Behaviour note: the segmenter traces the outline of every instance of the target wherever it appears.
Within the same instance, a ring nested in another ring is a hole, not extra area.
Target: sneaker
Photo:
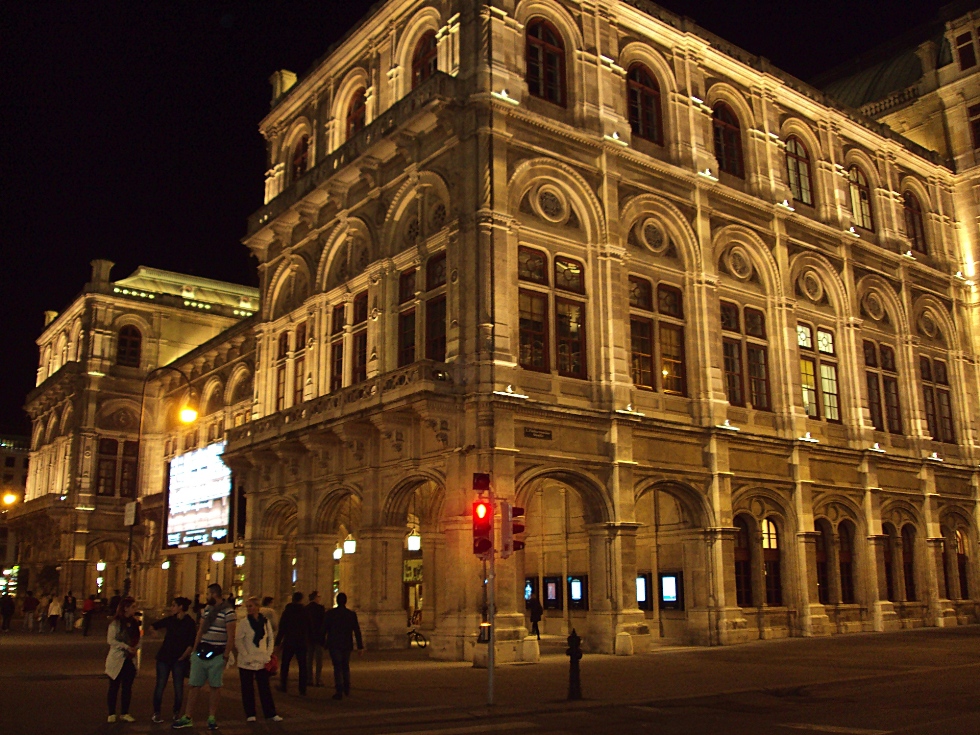
[[[250,716],[246,718],[246,722],[252,723],[256,722],[256,716]]]
[[[191,717],[184,715],[184,716],[174,721],[172,725],[172,729],[185,729],[193,727],[193,721]]]
[[[154,713],[151,718],[151,722],[159,724],[159,723],[163,723],[164,721],[160,714],[158,713]]]
[[[136,722],[135,718],[131,715],[126,713],[120,715],[119,720],[126,722]]]
[[[274,715],[273,717],[269,718],[268,717],[268,721],[275,722],[282,722],[283,718],[282,717],[278,715]]]
[[[218,725],[215,716],[209,716],[207,723],[207,729],[210,731],[218,731]]]
[[[107,722],[110,723],[115,723],[117,720],[117,716],[114,714],[110,714],[112,715],[108,715]]]

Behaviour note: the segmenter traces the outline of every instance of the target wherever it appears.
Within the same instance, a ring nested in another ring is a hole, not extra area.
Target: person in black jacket
[[[536,635],[538,640],[540,640],[540,635],[539,624],[542,619],[543,613],[542,606],[535,594],[530,596],[526,606],[530,614],[530,619],[532,627],[529,635]]]
[[[337,606],[326,612],[324,620],[322,635],[333,665],[336,692],[332,699],[339,700],[350,693],[350,657],[354,647],[352,639],[356,638],[357,650],[360,655],[363,651],[363,643],[356,613],[346,607],[347,595],[342,592],[337,595]]]
[[[280,681],[279,692],[287,692],[288,672],[292,657],[296,657],[299,670],[299,694],[305,696],[307,685],[307,648],[310,637],[309,620],[302,602],[303,596],[302,592],[293,592],[292,602],[286,605],[281,616],[275,642],[277,646],[281,646],[280,663]]]
[[[322,687],[323,650],[322,639],[318,634],[322,630],[326,611],[325,607],[321,604],[318,592],[310,592],[308,604],[305,609],[309,620],[310,639],[308,644],[307,659],[308,666],[307,677],[308,681],[312,681],[314,686]]]

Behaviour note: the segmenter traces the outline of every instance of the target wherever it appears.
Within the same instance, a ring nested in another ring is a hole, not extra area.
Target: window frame
[[[438,42],[436,30],[427,30],[418,40],[412,55],[411,70],[412,90],[416,88],[433,76],[438,70]]]
[[[290,183],[294,182],[301,178],[310,170],[309,162],[310,144],[311,139],[309,134],[303,133],[297,140],[292,147],[290,154]]]
[[[917,195],[912,190],[905,190],[902,195],[906,236],[910,243],[912,251],[928,255],[928,246],[924,224],[922,206]]]
[[[771,375],[771,364],[768,359],[768,333],[765,310],[721,297],[719,301],[720,327],[722,338],[723,374],[726,396],[730,405],[761,411],[772,412]],[[765,377],[761,379],[752,374],[752,354],[760,354],[764,356]],[[762,336],[750,334],[746,311],[761,316]],[[726,324],[726,311],[736,317],[737,324]],[[738,389],[740,395],[739,400],[733,402],[732,386]],[[764,397],[764,405],[756,405],[755,396]],[[738,371],[731,371],[728,367],[737,362]],[[760,380],[765,392],[759,391]],[[729,354],[724,354],[727,346]]]
[[[900,378],[895,350],[891,345],[868,338],[863,338],[864,367],[868,392],[869,411],[876,431],[900,435],[904,434],[901,406],[900,389]],[[885,360],[883,350],[888,350],[891,354],[890,360]],[[892,364],[892,368],[885,368],[886,361]]]
[[[808,419],[825,421],[829,423],[843,424],[843,406],[839,368],[840,360],[836,347],[837,343],[836,330],[800,320],[797,324],[797,344],[799,353],[800,375],[804,410],[806,411],[807,401],[806,394],[808,389],[814,393],[815,415],[805,412]],[[827,352],[819,348],[819,336],[821,332],[830,334],[833,344],[833,352]],[[835,392],[826,391],[826,382],[825,367],[833,373]],[[800,344],[800,327],[810,330],[810,346]],[[836,418],[830,418],[826,398],[829,394],[835,397],[833,409],[837,414]],[[812,366],[813,384],[808,386],[804,379],[806,375],[803,367],[808,364]]]
[[[964,71],[971,69],[977,65],[977,56],[974,44],[974,40],[972,31],[968,30],[954,37],[953,41],[953,45],[957,63],[960,71]]]
[[[785,151],[788,181],[794,201],[810,207],[814,206],[814,194],[811,158],[807,147],[800,137],[796,135],[791,135],[787,138]],[[793,145],[802,150],[792,150]],[[795,169],[791,166],[791,162],[795,162]],[[805,181],[807,188],[802,187]],[[805,170],[805,176],[800,172]]]
[[[923,354],[919,360],[920,381],[922,386],[924,410],[926,414],[927,425],[933,440],[941,443],[956,444],[957,429],[952,405],[952,387],[948,380],[948,361]],[[946,379],[939,379],[939,365]]]
[[[355,135],[366,127],[367,119],[366,87],[360,87],[352,94],[348,103],[346,115],[346,135],[345,140],[349,140]]]
[[[563,108],[568,107],[567,90],[567,57],[564,38],[553,23],[542,17],[537,17],[528,21],[525,30],[525,80],[530,95]],[[532,79],[532,67],[537,67],[539,71],[538,75]],[[549,85],[548,79],[549,72],[555,77],[555,81]],[[544,33],[551,33],[554,43],[546,37]],[[540,29],[541,35],[536,37],[532,32]]]
[[[637,61],[629,67],[626,77],[627,87],[627,114],[633,135],[660,146],[664,144],[660,87],[658,79],[646,65]],[[640,79],[633,79],[634,74],[646,76],[649,84]]]
[[[740,121],[738,116],[730,105],[723,101],[717,101],[712,108],[712,122],[714,153],[719,166],[719,170],[741,179],[745,179],[744,151]]]
[[[121,326],[117,335],[116,366],[140,368],[142,359],[142,331],[134,325],[129,324]]]
[[[876,232],[874,208],[871,189],[868,176],[858,164],[851,164],[847,170],[849,196],[853,221],[855,226],[869,232]]]

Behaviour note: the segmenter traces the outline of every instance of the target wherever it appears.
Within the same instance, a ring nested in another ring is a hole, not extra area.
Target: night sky
[[[373,3],[363,0],[192,2],[7,0],[0,8],[0,192],[0,340],[4,353],[0,387],[0,432],[28,434],[30,425],[21,405],[33,385],[44,309],[64,310],[88,279],[92,258],[114,260],[113,279],[126,276],[141,264],[255,286],[255,262],[241,243],[246,217],[263,203],[264,143],[256,127],[269,108],[269,74],[283,67],[303,74]],[[844,62],[866,47],[883,42],[936,15],[937,0],[905,0],[893,3],[832,0],[798,0],[782,3],[753,0],[665,0],[661,5],[694,19],[702,26],[803,79]]]

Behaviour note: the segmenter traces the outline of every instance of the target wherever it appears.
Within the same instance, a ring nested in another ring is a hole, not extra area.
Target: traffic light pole
[[[487,587],[488,591],[488,619],[489,625],[488,648],[488,689],[487,700],[488,706],[492,706],[494,702],[495,635],[495,562],[496,552],[494,543],[489,552],[489,567]],[[491,514],[494,514],[494,506],[492,489],[488,495]],[[495,542],[495,533],[492,537]]]

